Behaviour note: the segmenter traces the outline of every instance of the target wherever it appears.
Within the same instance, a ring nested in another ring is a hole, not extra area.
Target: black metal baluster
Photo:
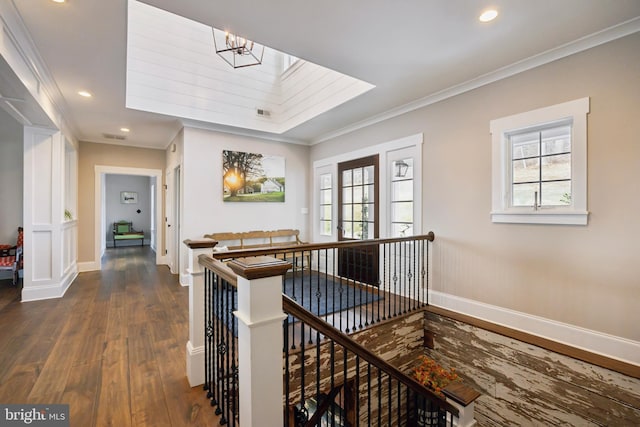
[[[333,390],[335,386],[335,342],[331,339],[330,354],[331,367],[330,370],[330,389]],[[332,427],[335,427],[335,418],[331,416],[332,420]]]
[[[315,277],[316,292],[315,297],[316,295],[316,301],[317,311],[318,312],[314,313],[317,317],[322,317],[320,316],[321,310],[321,297],[322,299],[321,285],[320,272],[316,271]],[[310,339],[309,344],[313,343],[311,339],[311,332],[310,334]],[[318,345],[318,341],[316,341],[316,345]],[[310,276],[312,274],[311,270],[310,272]]]
[[[301,340],[300,345],[301,377],[301,397],[300,399],[301,407],[304,411],[306,402],[305,395],[305,390],[306,386],[305,379],[305,348],[306,350],[305,341],[305,337],[304,339],[306,324],[299,319],[299,322],[301,326]]]
[[[368,361],[367,364],[367,408],[368,416],[367,414],[368,426],[370,427],[372,424],[371,417],[372,419],[371,402],[371,365]]]
[[[236,358],[236,337],[238,336],[237,323],[234,313],[237,309],[237,288],[233,287],[230,287],[231,301],[230,313],[232,330],[231,333],[231,379],[232,383],[231,388],[232,393],[231,397],[232,401],[231,410],[231,422],[232,426],[236,426],[236,418],[239,417],[239,367]]]
[[[222,279],[218,278],[217,285],[217,299],[216,304],[218,331],[216,343],[216,375],[215,373],[216,381],[216,406],[215,415],[222,415],[223,398],[222,381],[223,375],[223,369],[222,352],[224,349],[223,326],[224,328],[224,309],[222,304],[223,298],[222,299],[223,286]]]
[[[381,284],[379,286],[379,293],[383,283],[386,288],[387,286],[386,276],[387,266],[387,248],[388,244],[383,244],[383,268]],[[388,298],[386,294],[382,306],[382,320],[386,320],[385,307],[385,303]],[[378,317],[377,319],[379,323],[381,319],[380,316],[380,297],[378,300]]]
[[[316,339],[316,395],[316,400],[318,405],[320,405],[320,397],[321,391],[320,387],[321,375],[321,362],[320,357],[321,355],[319,341],[319,333],[320,332],[316,331],[317,336]]]
[[[399,308],[400,304],[399,295],[399,289],[398,291],[399,285],[399,264],[398,259],[399,249],[399,242],[394,243],[395,248],[394,265],[394,275],[393,279],[394,285],[394,304],[393,317],[397,316],[401,311]]]
[[[324,280],[325,288],[324,286],[325,298],[325,302],[324,311],[326,320],[328,321],[328,317],[327,313],[329,313],[328,304],[329,297],[328,286],[328,256],[326,248],[324,251],[325,260],[324,261]],[[320,271],[321,255],[320,250],[317,250],[317,258],[318,268]],[[336,297],[332,292],[332,298]]]
[[[344,360],[343,363],[343,386],[341,392],[340,391],[341,402],[346,402],[345,398],[346,394],[348,379],[348,351],[346,347],[343,347]],[[341,425],[345,425],[346,416],[347,414],[343,410],[341,418]],[[348,405],[343,404],[342,406],[348,408]]]
[[[426,296],[425,300],[427,305],[429,304],[428,298],[429,280],[429,247],[430,249],[429,240],[425,241],[426,254],[424,266],[426,268],[426,272],[424,268],[423,271],[423,280],[425,284],[425,296]]]
[[[353,399],[352,404],[354,405],[356,425],[359,425],[360,421],[360,397],[359,399],[360,393],[360,357],[356,353],[355,360],[355,383],[353,392],[355,396],[349,396]]]
[[[393,425],[392,420],[392,415],[393,411],[392,404],[392,394],[393,396],[392,389],[392,380],[391,376],[387,376],[388,378],[388,384],[387,401],[388,409],[387,407],[388,420],[388,424],[389,426]]]
[[[290,379],[289,340],[289,315],[290,314],[286,313],[286,317],[283,321],[283,334],[284,362],[285,366],[284,369],[285,407],[286,409],[284,419],[284,427],[296,427],[294,426],[290,426],[289,420],[290,402],[290,385],[291,377]]]
[[[351,283],[353,282],[353,279],[351,279],[347,278],[346,289],[346,304],[348,305],[350,300],[349,299],[349,291],[351,287]],[[346,327],[345,331],[347,334],[350,332],[349,325],[349,315],[351,310],[343,310],[346,314]],[[342,304],[342,294],[341,296],[341,299],[340,308],[342,312],[344,306]]]
[[[211,272],[205,268],[204,275],[205,286],[204,293],[204,309],[205,323],[204,328],[205,366],[205,381],[203,386],[203,390],[207,391],[207,398],[211,398],[209,378],[210,363],[209,359],[210,351],[210,326],[211,328],[210,307],[211,278],[210,276]]]
[[[221,412],[220,408],[222,397],[222,392],[220,382],[222,368],[221,357],[219,352],[222,340],[223,314],[221,305],[222,287],[222,279],[218,276],[216,276],[215,289],[215,307],[216,325],[214,329],[215,333],[214,342],[215,345],[214,352],[215,361],[214,366],[215,371],[214,374],[215,390],[216,392],[211,404],[216,406],[215,414],[220,416]]]
[[[343,282],[344,278],[340,277],[339,286],[339,291],[338,289],[339,295],[339,305],[340,309],[342,308],[343,288]],[[342,320],[343,318],[342,313],[342,309],[339,314],[339,320],[340,328],[338,329],[342,330]],[[348,327],[347,328],[347,333],[348,331]],[[347,324],[348,325],[348,321]]]
[[[411,241],[412,256],[411,261],[411,266],[409,274],[410,280],[413,284],[413,297],[414,301],[413,308],[414,310],[418,308],[420,299],[418,294],[418,290],[416,286],[417,280],[413,280],[415,275],[417,264],[417,241]]]
[[[401,382],[397,380],[397,421],[398,425],[402,419],[401,408],[402,410],[401,403]]]
[[[403,257],[402,258],[404,266],[402,277],[403,285],[403,289],[402,293],[404,297],[404,304],[403,309],[404,307],[403,313],[407,313],[409,311],[410,301],[408,297],[408,288],[409,284],[408,280],[409,278],[408,273],[408,267],[409,261],[407,251],[408,253],[408,248],[406,242],[402,242],[401,245],[403,253]]]
[[[377,398],[378,404],[378,426],[381,426],[382,418],[382,373],[380,369],[381,368],[377,368],[378,374],[378,379],[377,377],[378,383],[377,382],[378,390],[378,400]]]
[[[226,318],[225,325],[226,325],[225,332],[225,340],[226,344],[225,353],[224,392],[225,390],[224,403],[224,421],[229,423],[230,417],[230,396],[232,392],[230,385],[231,367],[229,351],[229,346],[233,337],[230,337],[229,324],[233,325],[232,313],[230,308],[232,304],[229,301],[231,294],[230,285],[225,282],[225,314]]]

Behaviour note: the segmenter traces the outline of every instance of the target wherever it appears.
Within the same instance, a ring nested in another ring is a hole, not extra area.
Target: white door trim
[[[161,186],[162,180],[162,169],[148,169],[100,165],[96,165],[94,170],[95,200],[95,204],[94,213],[95,217],[94,226],[94,261],[93,270],[101,270],[101,252],[103,238],[102,227],[103,218],[102,217],[102,183],[106,174],[115,174],[156,177],[156,224],[161,224],[162,214],[161,210],[158,206],[159,202],[162,198]],[[163,258],[161,252],[156,249],[156,264],[162,264]],[[157,247],[161,247],[158,234],[156,234]],[[156,233],[158,233],[158,227],[156,227]]]

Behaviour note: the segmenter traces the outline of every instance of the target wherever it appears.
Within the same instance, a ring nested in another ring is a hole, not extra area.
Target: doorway
[[[338,164],[338,241],[365,240],[379,238],[379,155],[373,155],[367,157],[343,162]],[[349,278],[359,282],[377,286],[379,281],[379,251],[377,243],[353,248],[343,248],[338,251],[338,272],[340,276]]]
[[[181,274],[180,251],[180,234],[181,212],[180,206],[181,198],[181,172],[180,165],[174,169],[173,178],[174,190],[172,204],[173,231],[170,230],[173,241],[172,248],[174,249],[171,254],[173,270],[171,271],[175,274]],[[167,227],[171,227],[170,223]]]
[[[101,270],[101,260],[106,248],[106,238],[108,227],[106,223],[105,206],[105,180],[107,174],[130,175],[147,176],[155,179],[156,184],[162,181],[162,170],[98,165],[95,165],[95,180],[94,184],[95,198],[94,259],[92,267],[87,266],[84,271]],[[155,212],[151,212],[155,219],[155,224],[161,223],[161,210],[156,202]],[[163,258],[161,251],[156,249],[155,254],[156,264],[163,264]],[[160,191],[161,185],[155,185],[155,201],[162,200],[162,195]],[[154,241],[161,247],[161,240],[156,227]]]

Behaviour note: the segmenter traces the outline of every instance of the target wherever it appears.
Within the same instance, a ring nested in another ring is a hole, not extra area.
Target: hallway
[[[154,253],[147,247],[125,247],[108,249],[103,260],[103,270],[80,274],[63,298],[25,303],[19,301],[19,292],[6,281],[0,281],[0,403],[56,404],[69,403],[71,426],[191,426],[218,425],[217,420],[201,387],[189,388],[185,372],[185,347],[188,337],[188,288],[180,286],[166,266],[156,266]]]

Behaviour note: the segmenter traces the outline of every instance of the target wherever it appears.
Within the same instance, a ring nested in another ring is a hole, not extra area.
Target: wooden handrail
[[[227,264],[219,260],[215,259],[208,255],[203,254],[198,257],[199,264],[208,269],[214,272],[221,277],[230,284],[235,287],[237,287],[237,277],[236,273],[227,266]]]
[[[394,366],[379,357],[369,350],[321,319],[317,317],[299,305],[289,297],[283,294],[282,297],[284,311],[294,316],[306,324],[343,347],[379,369],[420,395],[425,395],[431,400],[437,402],[438,406],[458,417],[459,413],[457,408],[413,378],[407,375]]]
[[[395,243],[425,240],[434,242],[435,236],[432,231],[424,235],[396,238],[373,239],[365,240],[353,240],[323,243],[315,243],[295,244],[264,248],[242,249],[232,250],[228,251],[214,252],[212,256],[216,259],[223,259],[258,256],[306,251],[323,250],[327,249],[357,247],[378,244]]]

